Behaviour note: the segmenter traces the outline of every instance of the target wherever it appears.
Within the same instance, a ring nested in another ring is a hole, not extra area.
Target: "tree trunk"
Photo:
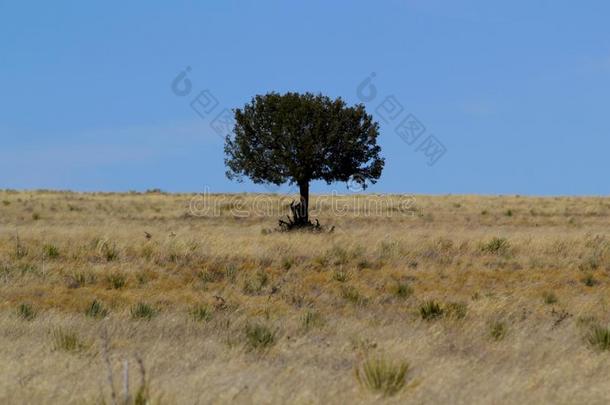
[[[300,211],[301,209],[300,216],[304,224],[309,223],[308,210],[309,212],[309,182],[299,183],[300,199]]]

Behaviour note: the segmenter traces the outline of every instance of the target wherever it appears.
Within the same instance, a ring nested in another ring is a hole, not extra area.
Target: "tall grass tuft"
[[[36,312],[32,307],[31,305],[26,303],[21,303],[17,309],[17,313],[20,318],[24,320],[29,321],[33,320],[36,316]]]
[[[197,322],[206,322],[212,319],[212,311],[208,306],[202,305],[196,305],[195,307],[191,309],[190,314],[193,320]]]
[[[47,258],[53,259],[57,258],[61,255],[60,254],[58,247],[54,245],[48,244],[44,246],[43,250]]]
[[[510,244],[507,239],[503,238],[494,237],[488,242],[484,244],[481,248],[482,251],[489,254],[498,255],[506,254],[510,248]]]
[[[413,294],[413,288],[408,285],[409,284],[403,283],[399,283],[395,286],[394,291],[394,293],[398,298],[405,299],[409,297]]]
[[[446,305],[446,310],[448,317],[449,317],[460,320],[466,317],[467,311],[468,308],[466,303],[460,302],[451,302]]]
[[[501,321],[495,321],[491,323],[490,328],[490,336],[493,340],[498,341],[503,340],[505,337],[508,331],[508,327],[507,327],[506,323],[505,323]]]
[[[440,304],[435,301],[431,300],[422,304],[419,309],[422,319],[427,320],[427,321],[436,319],[442,316],[444,312]]]
[[[75,353],[86,349],[89,346],[81,340],[77,333],[71,330],[67,330],[62,328],[58,328],[52,331],[53,343],[54,350],[58,350]]]
[[[324,320],[321,315],[318,311],[311,310],[307,310],[301,318],[301,322],[302,330],[307,331],[317,327],[321,327],[324,323]]]
[[[262,350],[267,349],[273,345],[276,341],[276,332],[269,327],[265,325],[261,324],[249,324],[245,326],[245,331],[246,343],[250,350]]]
[[[359,292],[355,287],[351,286],[342,286],[341,293],[342,297],[346,300],[356,305],[361,306],[366,306],[368,303],[368,299]]]
[[[554,292],[544,292],[543,295],[543,299],[544,303],[549,305],[554,304],[558,302],[558,299]]]
[[[133,319],[150,320],[158,313],[151,305],[144,303],[140,302],[131,308],[131,314]]]
[[[591,329],[589,333],[586,338],[588,343],[593,347],[601,351],[606,351],[610,350],[610,328],[605,328],[598,325],[594,325]]]
[[[108,310],[105,308],[101,302],[97,300],[93,300],[89,306],[87,307],[85,311],[85,315],[92,318],[99,319],[105,318],[108,314]]]
[[[393,362],[381,357],[370,357],[363,362],[355,371],[356,378],[360,385],[376,393],[382,394],[384,396],[392,396],[399,392],[406,384],[406,375],[409,369],[409,364],[406,362]]]
[[[112,273],[107,276],[107,280],[110,285],[111,288],[116,289],[122,289],[126,284],[126,278],[123,274],[117,273]]]

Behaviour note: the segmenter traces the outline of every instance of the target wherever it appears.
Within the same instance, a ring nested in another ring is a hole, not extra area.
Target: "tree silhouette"
[[[379,134],[378,125],[361,104],[349,108],[341,98],[332,99],[322,95],[292,93],[280,94],[274,92],[264,95],[257,95],[241,109],[234,110],[235,122],[234,133],[226,136],[225,147],[227,178],[241,181],[245,175],[255,183],[271,183],[277,185],[288,183],[299,185],[300,203],[291,204],[293,217],[288,222],[280,221],[280,225],[290,228],[296,227],[313,226],[309,218],[309,185],[312,180],[323,180],[329,184],[336,181],[352,181],[366,188],[367,182],[375,183],[382,173],[384,163],[377,140]]]

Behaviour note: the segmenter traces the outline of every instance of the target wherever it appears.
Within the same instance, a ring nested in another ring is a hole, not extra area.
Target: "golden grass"
[[[208,217],[193,209],[194,195],[27,192],[0,191],[0,376],[0,403],[111,403],[110,368],[119,397],[125,359],[136,391],[139,359],[147,367],[146,393],[156,403],[374,403],[381,397],[362,388],[354,374],[367,358],[385,358],[408,362],[410,369],[391,374],[392,395],[383,400],[392,403],[608,403],[610,362],[606,348],[610,289],[610,198],[553,198],[454,196],[416,196],[405,213],[401,206],[406,196],[339,197],[340,212],[328,195],[311,198],[321,224],[336,227],[333,233],[273,233],[278,218],[287,212],[288,197],[241,194],[207,196],[215,209]],[[383,205],[383,215],[364,215],[367,206]],[[262,211],[270,206],[276,207],[268,216]],[[439,304],[429,316],[429,303]]]

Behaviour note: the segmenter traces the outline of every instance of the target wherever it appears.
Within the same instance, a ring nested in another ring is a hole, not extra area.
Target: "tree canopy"
[[[324,95],[308,93],[303,94],[293,93],[280,94],[274,92],[264,95],[257,95],[242,108],[235,109],[235,122],[234,133],[227,135],[225,145],[227,176],[231,179],[242,180],[245,175],[255,183],[297,184],[300,191],[302,216],[294,219],[302,225],[308,223],[309,183],[313,180],[323,180],[329,184],[336,181],[353,181],[366,188],[367,182],[374,183],[381,175],[384,163],[377,140],[379,133],[379,126],[361,103],[350,107],[340,98],[332,99]]]

